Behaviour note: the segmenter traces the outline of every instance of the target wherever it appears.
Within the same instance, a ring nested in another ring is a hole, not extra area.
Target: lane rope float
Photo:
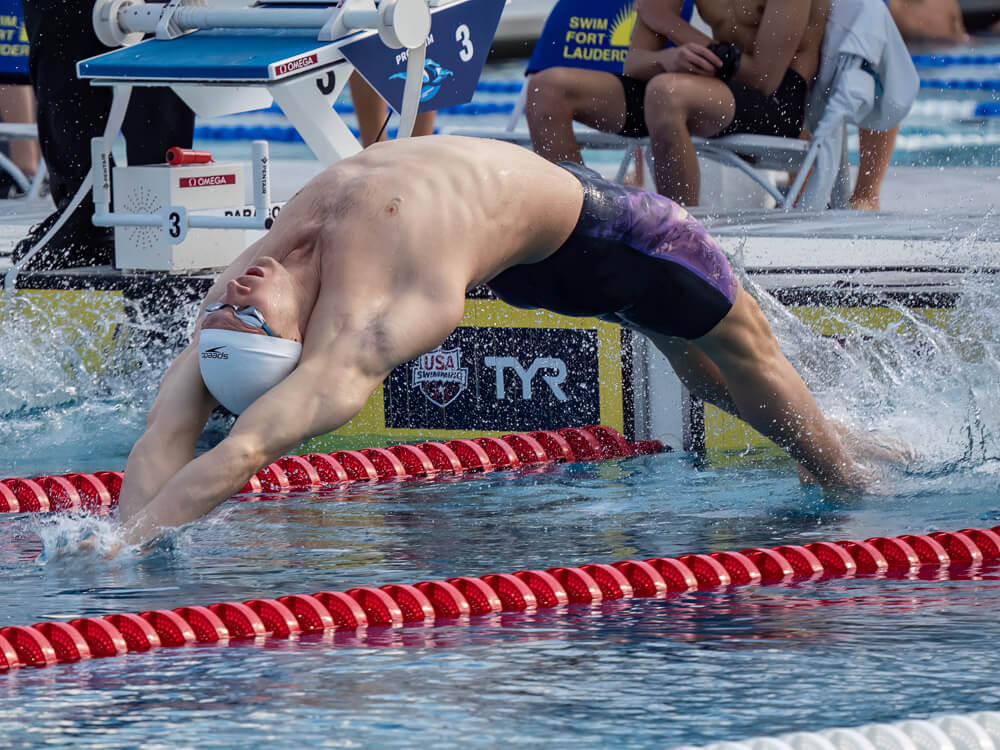
[[[510,434],[504,436],[426,442],[419,444],[337,451],[331,454],[312,453],[301,456],[284,456],[256,473],[238,493],[282,493],[346,482],[388,480],[402,478],[430,478],[440,474],[477,472],[481,473],[546,463],[608,460],[664,452],[664,446],[658,441],[645,440],[629,442],[613,428],[595,425],[584,427]],[[0,512],[104,512],[117,504],[123,477],[119,471],[98,471],[90,473],[71,473],[60,476],[13,477],[0,480]]]
[[[951,714],[928,719],[912,719],[889,723],[872,723],[854,728],[836,728],[819,731],[803,731],[773,736],[749,738],[745,740],[721,742],[699,747],[678,745],[671,750],[1000,750],[1000,712],[982,711],[965,714]]]
[[[424,581],[412,585],[393,584],[265,598],[73,619],[67,622],[42,622],[27,626],[10,626],[0,629],[0,672],[28,665],[38,667],[200,642],[226,645],[234,640],[260,637],[287,638],[333,630],[357,630],[368,627],[400,627],[408,623],[436,624],[503,612],[533,610],[627,598],[662,598],[687,592],[753,584],[768,585],[799,581],[863,576],[902,577],[927,574],[939,577],[950,565],[977,567],[1000,558],[1000,526],[928,533],[760,548],[601,563]],[[957,747],[946,750],[1000,750],[992,747]],[[872,748],[845,746],[834,750],[868,750]],[[773,747],[754,747],[750,750],[784,750]],[[742,750],[728,745],[714,750]]]

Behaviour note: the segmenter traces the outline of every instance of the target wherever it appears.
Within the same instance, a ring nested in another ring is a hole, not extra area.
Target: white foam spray
[[[758,285],[742,275],[741,281],[762,306],[784,351],[803,376],[824,413],[859,433],[884,436],[904,442],[915,454],[902,471],[892,473],[895,492],[974,489],[980,485],[994,491],[1000,468],[1000,275],[974,269],[954,279],[958,295],[953,309],[924,311],[910,308],[898,301],[884,300],[886,327],[864,326],[831,309],[826,322],[845,333],[834,338],[820,337]],[[983,269],[996,262],[983,257]],[[974,248],[975,236],[966,240]]]

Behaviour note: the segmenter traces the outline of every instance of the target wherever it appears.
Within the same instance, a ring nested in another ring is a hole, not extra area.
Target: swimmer
[[[783,355],[764,315],[738,282],[719,246],[687,211],[669,199],[611,183],[577,164],[555,165],[519,146],[483,139],[429,136],[377,144],[324,170],[289,200],[270,230],[219,276],[202,305],[194,339],[166,372],[143,435],[129,454],[119,506],[127,544],[144,543],[169,528],[197,519],[240,490],[253,473],[311,437],[334,430],[352,418],[395,367],[440,345],[464,317],[466,291],[484,283],[513,306],[543,308],[571,316],[597,316],[643,332],[667,357],[680,378],[694,394],[739,417],[784,448],[824,486],[862,488],[866,471],[852,460],[833,425],[823,417],[801,377]],[[239,416],[229,436],[195,459],[195,441],[219,402]]]

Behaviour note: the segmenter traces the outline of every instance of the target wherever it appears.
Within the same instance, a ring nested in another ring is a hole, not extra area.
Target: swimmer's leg
[[[803,380],[781,351],[765,317],[751,296],[739,287],[733,308],[708,334],[692,342],[691,359],[686,371],[704,375],[710,372],[698,359],[696,352],[700,350],[715,365],[739,417],[783,448],[824,486],[862,487],[865,479],[864,472],[848,456],[834,427],[823,417]],[[709,389],[719,389],[717,382]]]

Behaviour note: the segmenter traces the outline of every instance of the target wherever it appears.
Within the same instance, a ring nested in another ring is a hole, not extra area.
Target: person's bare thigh
[[[625,126],[626,108],[624,90],[617,77],[606,72],[571,68],[559,68],[546,71],[536,75],[543,80],[549,80],[553,86],[560,87],[569,99],[576,113],[576,119],[582,123],[606,132],[618,132]]]
[[[722,81],[704,76],[682,73],[663,73],[651,79],[646,89],[645,102],[646,119],[652,131],[656,129],[658,117],[670,118],[674,116],[684,116],[689,132],[693,135],[704,137],[715,135],[732,121],[735,111],[735,102],[732,92]]]

